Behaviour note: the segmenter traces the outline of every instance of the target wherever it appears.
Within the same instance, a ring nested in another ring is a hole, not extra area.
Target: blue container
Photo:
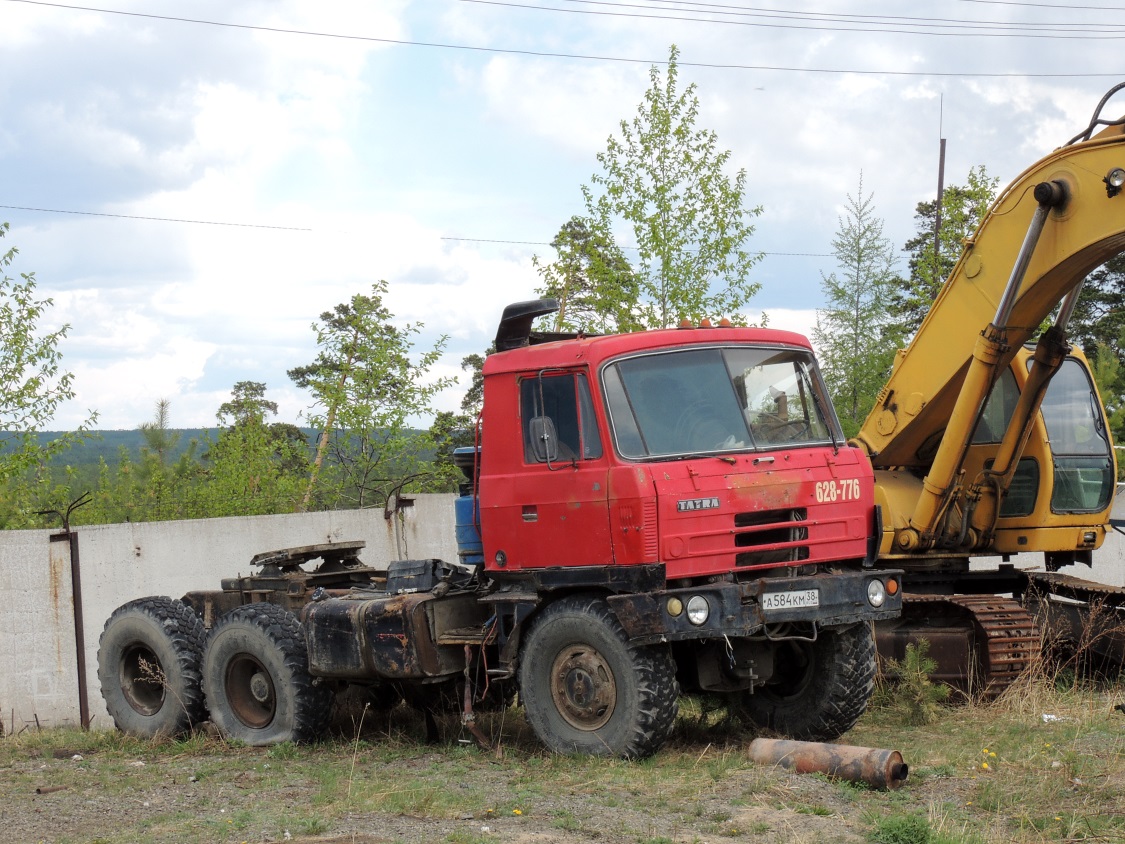
[[[463,495],[455,500],[456,534],[459,556],[462,562],[472,565],[483,562],[483,545],[478,527],[479,521],[479,503],[475,496],[469,495]]]

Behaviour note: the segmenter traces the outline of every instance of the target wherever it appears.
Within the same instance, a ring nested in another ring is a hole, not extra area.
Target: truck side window
[[[594,415],[593,404],[587,380],[583,373],[543,373],[537,376],[524,378],[520,384],[522,426],[524,441],[525,460],[530,463],[545,462],[544,458],[536,454],[532,434],[532,420],[541,417],[549,419],[555,432],[558,462],[601,458],[602,447]]]

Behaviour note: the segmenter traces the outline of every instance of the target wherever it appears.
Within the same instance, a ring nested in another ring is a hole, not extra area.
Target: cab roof
[[[695,327],[647,330],[615,335],[536,335],[529,332],[525,345],[491,354],[485,361],[484,374],[533,370],[582,364],[596,367],[608,359],[633,353],[719,345],[749,345],[786,346],[812,351],[808,338],[795,332],[764,328],[736,327]]]

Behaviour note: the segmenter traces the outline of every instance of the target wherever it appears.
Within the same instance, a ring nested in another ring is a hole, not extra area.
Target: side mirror
[[[538,461],[550,463],[557,461],[558,457],[558,442],[556,429],[552,419],[545,416],[537,416],[529,419],[529,433],[531,440],[532,451]]]

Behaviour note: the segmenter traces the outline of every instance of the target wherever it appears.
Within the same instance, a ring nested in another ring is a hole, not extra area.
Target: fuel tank
[[[301,616],[307,639],[310,672],[315,676],[352,680],[416,680],[454,675],[463,671],[465,665],[464,644],[441,644],[442,637],[456,631],[482,627],[491,611],[485,608],[469,593],[438,595],[427,593],[394,594],[358,592],[345,597],[330,598],[308,604]]]

